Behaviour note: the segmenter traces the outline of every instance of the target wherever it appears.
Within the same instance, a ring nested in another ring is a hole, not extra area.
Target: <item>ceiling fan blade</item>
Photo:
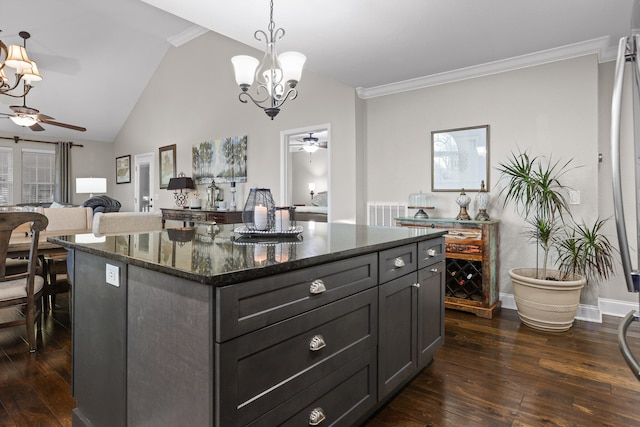
[[[36,119],[40,121],[49,120],[55,120],[55,118],[44,114],[37,114],[36,117]]]
[[[0,115],[6,116],[8,118],[14,116],[14,114],[2,113],[0,111]]]
[[[42,119],[44,120],[39,120],[43,123],[51,125],[58,126],[66,128],[83,132],[86,131],[86,128],[69,124],[54,121],[46,119]]]
[[[45,130],[39,123],[35,123],[32,125],[28,127],[33,131],[43,131]]]

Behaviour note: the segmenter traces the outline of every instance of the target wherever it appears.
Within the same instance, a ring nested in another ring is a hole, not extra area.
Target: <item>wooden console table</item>
[[[446,250],[446,290],[445,307],[473,313],[480,317],[491,318],[500,310],[499,289],[499,260],[498,256],[499,240],[499,220],[483,221],[441,219],[395,218],[396,225],[404,227],[424,227],[449,230],[445,236]]]
[[[186,227],[188,223],[192,225],[196,223],[213,224],[211,223],[224,224],[231,224],[242,223],[242,211],[224,211],[212,210],[168,208],[161,208],[162,214],[162,226],[164,229],[166,220],[182,221]]]

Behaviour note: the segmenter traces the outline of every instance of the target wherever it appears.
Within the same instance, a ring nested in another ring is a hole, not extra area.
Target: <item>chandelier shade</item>
[[[31,83],[41,81],[42,77],[38,70],[36,63],[28,58],[26,46],[26,42],[30,35],[28,32],[22,31],[18,34],[23,40],[23,46],[15,45],[6,45],[0,39],[0,94],[16,98],[24,97],[28,93],[32,87]],[[9,68],[15,69],[15,80],[11,84],[7,75],[10,74]],[[24,83],[23,90],[18,93],[12,93],[18,86],[20,82]]]
[[[278,56],[276,48],[276,40],[282,38],[286,32],[281,28],[275,30],[275,24],[273,20],[273,0],[270,1],[270,20],[267,33],[261,30],[257,30],[254,35],[257,40],[266,42],[266,50],[262,62],[253,57],[245,55],[234,56],[231,60],[234,68],[236,82],[242,91],[239,95],[240,102],[246,103],[250,100],[267,114],[272,120],[280,111],[280,107],[289,99],[295,99],[298,93],[296,87],[301,78],[306,56],[298,52],[285,52]],[[257,82],[257,87],[255,91],[255,96],[249,93],[250,88]]]
[[[19,72],[21,69],[28,68],[32,65],[27,55],[26,49],[22,46],[14,45],[9,45],[7,52],[7,57],[4,63],[7,66],[15,69]]]

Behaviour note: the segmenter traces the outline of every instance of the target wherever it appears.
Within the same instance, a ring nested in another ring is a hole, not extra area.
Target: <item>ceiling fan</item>
[[[86,128],[69,124],[58,122],[52,117],[40,113],[39,110],[26,106],[26,96],[23,96],[23,106],[18,106],[14,105],[9,107],[13,112],[13,114],[4,113],[0,113],[3,116],[10,119],[19,126],[28,127],[34,131],[43,131],[46,129],[40,125],[40,123],[62,127],[73,130],[84,132]]]
[[[301,139],[298,139],[290,143],[291,149],[293,151],[306,151],[310,153],[316,152],[319,149],[327,149],[327,141],[319,141],[319,138],[313,136],[313,132],[309,132],[309,136],[306,136]],[[295,147],[298,150],[294,150]]]

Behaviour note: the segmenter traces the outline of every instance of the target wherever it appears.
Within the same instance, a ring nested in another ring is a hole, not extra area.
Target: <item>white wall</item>
[[[287,101],[278,116],[272,121],[259,109],[251,104],[243,104],[238,101],[239,89],[235,82],[230,58],[234,55],[245,54],[262,57],[262,53],[220,35],[210,32],[178,48],[170,48],[115,141],[115,156],[153,152],[157,158],[158,146],[177,144],[177,171],[191,175],[191,147],[205,140],[246,134],[248,138],[248,184],[238,186],[238,206],[242,206],[250,188],[258,186],[271,189],[275,200],[280,200],[280,131],[323,123],[330,123],[333,146],[331,153],[333,212],[333,219],[355,220],[355,175],[353,166],[355,162],[355,91],[351,88],[315,74],[310,70],[306,70],[298,87],[298,99]],[[125,209],[133,209],[133,183],[119,185],[115,190]],[[173,200],[169,191],[160,189],[156,181],[155,208],[173,206]],[[224,190],[228,196],[228,185],[222,185]]]
[[[323,149],[317,151],[311,155],[304,151],[292,153],[292,176],[295,177],[291,185],[292,193],[292,200],[294,204],[310,204],[311,200],[311,196],[308,183],[314,183],[315,187],[314,194],[324,191],[328,191],[328,185],[327,178],[328,174],[327,151]]]
[[[107,178],[107,195],[113,196],[115,184],[115,158],[113,158],[113,143],[91,141],[73,138],[72,142],[83,145],[83,147],[72,147],[71,154],[73,186],[75,190],[75,177],[102,177]],[[17,144],[11,140],[0,139],[0,146],[13,148],[14,184],[14,204],[21,203],[20,197],[21,185],[21,152],[22,148],[38,149],[55,151],[55,145],[43,143],[21,141]],[[21,138],[34,140],[55,142],[60,139],[47,138],[31,131],[25,132],[16,126],[16,132],[10,135],[1,133],[0,136],[12,138],[16,135]],[[89,194],[77,194],[73,193],[72,204],[80,205],[89,198]]]
[[[366,192],[368,201],[406,201],[411,192],[431,190],[430,135],[431,131],[490,124],[490,189],[492,198],[489,213],[493,219],[500,219],[500,288],[502,292],[513,293],[507,271],[513,267],[535,266],[535,245],[524,245],[522,234],[524,223],[509,205],[504,210],[499,196],[498,172],[494,168],[512,151],[529,149],[532,154],[549,155],[558,160],[574,159],[573,164],[580,167],[567,175],[565,183],[581,192],[582,203],[571,210],[576,217],[592,220],[597,216],[599,195],[598,186],[598,65],[596,55],[591,55],[564,61],[367,100],[366,109],[366,131],[367,169]],[[433,217],[454,218],[460,208],[455,204],[456,193],[437,192],[435,196],[436,208]],[[477,213],[471,205],[471,215]]]

